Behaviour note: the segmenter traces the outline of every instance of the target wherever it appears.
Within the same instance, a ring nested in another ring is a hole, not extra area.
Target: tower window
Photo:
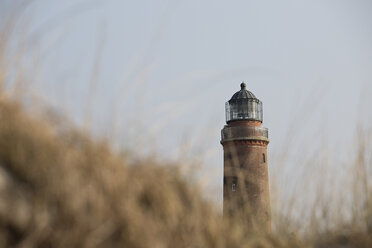
[[[237,184],[238,180],[237,182],[237,177],[233,177],[232,180],[231,188],[232,192],[235,192],[237,188]]]
[[[265,155],[263,152],[262,157],[262,162],[265,163],[266,162]]]

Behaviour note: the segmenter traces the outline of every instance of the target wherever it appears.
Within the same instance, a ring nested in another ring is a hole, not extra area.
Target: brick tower
[[[241,214],[247,222],[249,226],[267,230],[271,230],[270,213],[270,203],[268,173],[267,158],[267,146],[269,142],[267,128],[262,127],[263,115],[263,111],[262,102],[254,96],[255,95],[246,89],[246,84],[242,82],[240,91],[236,92],[226,104],[226,124],[221,132],[221,144],[223,145],[224,155],[223,209],[224,215],[237,216]]]

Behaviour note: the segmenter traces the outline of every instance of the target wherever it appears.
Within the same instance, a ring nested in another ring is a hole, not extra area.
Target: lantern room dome
[[[240,86],[241,88],[241,90],[235,93],[232,97],[229,102],[232,101],[242,99],[256,99],[258,100],[254,94],[246,89],[246,85],[243,81]]]

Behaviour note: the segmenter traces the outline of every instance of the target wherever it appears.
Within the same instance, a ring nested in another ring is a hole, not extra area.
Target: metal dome
[[[228,123],[232,121],[243,120],[251,120],[263,122],[263,109],[262,102],[256,98],[254,94],[246,89],[246,85],[243,81],[240,86],[241,86],[241,90],[235,93],[232,97],[226,104],[226,122]]]
[[[246,87],[246,85],[243,81],[240,86],[241,86],[241,90],[235,93],[229,101],[236,101],[240,99],[254,99],[258,100],[253,93],[247,90]]]

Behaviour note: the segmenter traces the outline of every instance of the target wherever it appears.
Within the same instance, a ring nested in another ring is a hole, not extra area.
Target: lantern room
[[[241,90],[235,93],[232,97],[226,104],[226,122],[228,123],[233,121],[244,120],[263,121],[263,109],[262,102],[256,98],[254,94],[246,89],[246,85],[243,81],[240,86],[241,86]]]

